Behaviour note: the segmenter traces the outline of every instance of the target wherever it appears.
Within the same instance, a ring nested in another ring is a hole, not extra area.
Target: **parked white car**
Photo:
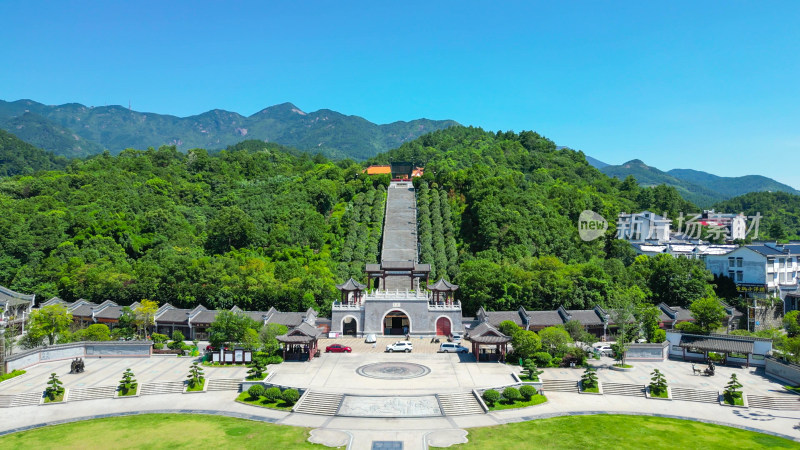
[[[462,341],[462,337],[461,333],[453,333],[449,338],[448,340],[451,342],[458,344]]]
[[[375,334],[368,334],[365,339],[365,343],[375,343],[377,342],[377,338]]]
[[[454,343],[441,343],[440,345],[439,352],[444,353],[468,353],[469,349],[461,345]]]
[[[412,343],[408,341],[398,341],[392,344],[386,346],[386,352],[405,352],[407,353],[412,351],[413,349]]]

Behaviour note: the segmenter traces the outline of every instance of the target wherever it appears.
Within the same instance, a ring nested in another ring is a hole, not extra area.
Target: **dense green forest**
[[[800,196],[782,192],[753,192],[718,203],[714,206],[717,211],[741,212],[749,216],[755,216],[758,212],[762,217],[759,226],[759,239],[771,239],[775,240],[794,239],[800,239]]]
[[[144,151],[126,150],[116,157],[106,153],[82,161],[74,160],[64,169],[0,180],[0,205],[6,213],[0,218],[0,284],[44,298],[114,300],[124,305],[146,298],[186,308],[201,303],[209,307],[296,310],[315,307],[325,315],[338,295],[334,285],[352,276],[363,280],[363,263],[378,261],[388,175],[373,177],[362,174],[363,166],[347,159],[336,162],[273,144],[249,140],[215,154],[196,148],[184,154],[169,146]],[[477,128],[456,127],[423,136],[372,161],[409,160],[425,167],[425,176],[417,180],[421,256],[437,273],[462,286],[457,295],[470,315],[481,305],[490,309],[537,308],[584,308],[626,300],[686,306],[710,291],[710,275],[699,262],[665,256],[635,258],[629,245],[613,239],[617,212],[648,209],[676,214],[691,208],[672,187],[640,188],[633,178],[617,181],[588,165],[582,153],[560,148],[536,133],[487,132]],[[584,243],[577,234],[577,217],[584,208],[594,210],[610,220],[607,237]]]
[[[67,160],[50,152],[35,147],[21,140],[17,136],[0,129],[0,177],[28,174],[41,170],[63,169],[67,164]]]

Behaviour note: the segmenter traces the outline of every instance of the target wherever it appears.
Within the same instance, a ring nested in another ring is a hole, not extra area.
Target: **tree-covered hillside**
[[[52,153],[35,147],[21,140],[17,136],[0,129],[0,177],[29,174],[39,170],[47,170],[64,168],[68,162],[65,158],[57,156]]]
[[[646,300],[662,298],[663,287],[652,289],[665,274],[666,264],[656,264],[654,259],[642,257],[635,262],[630,245],[613,239],[616,215],[621,211],[653,210],[675,215],[684,210],[696,208],[683,200],[673,187],[640,188],[632,177],[623,181],[608,177],[587,163],[583,154],[567,149],[557,149],[553,142],[533,132],[511,133],[490,133],[477,128],[458,127],[429,134],[388,153],[374,158],[369,162],[410,161],[425,167],[425,175],[418,180],[421,259],[433,265],[436,276],[447,275],[461,287],[457,294],[470,314],[482,305],[490,309],[543,308],[587,308],[625,298]],[[580,212],[587,209],[598,212],[610,222],[606,238],[584,243],[579,237],[577,223]],[[693,261],[676,271],[689,274],[683,280],[693,280],[692,294],[677,295],[670,303],[688,305],[692,295],[705,293],[710,275]],[[439,218],[449,214],[453,224],[438,225]],[[456,242],[449,241],[451,232]]]
[[[749,216],[755,216],[758,212],[762,217],[759,226],[759,239],[771,239],[775,240],[792,239],[800,239],[800,196],[782,192],[753,192],[718,203],[713,207],[719,211],[727,211],[735,213],[741,212]]]
[[[362,173],[363,166],[348,160],[336,162],[272,144],[250,140],[213,155],[197,148],[184,154],[173,147],[99,155],[84,161],[72,161],[66,169],[0,180],[0,285],[46,298],[56,295],[64,299],[114,300],[125,305],[145,298],[188,308],[201,302],[208,307],[297,310],[315,307],[325,315],[338,295],[334,286],[351,276],[363,278],[363,263],[378,261],[387,176],[370,177]],[[675,213],[688,207],[677,192],[670,187],[640,188],[632,178],[619,182],[588,165],[582,153],[556,148],[553,142],[533,132],[493,133],[474,128],[457,127],[429,134],[379,157],[375,161],[410,160],[425,166],[425,176],[418,180],[421,259],[434,265],[435,272],[462,286],[457,295],[470,315],[481,305],[491,309],[586,307],[629,301],[645,304],[664,300],[683,307],[708,292],[710,276],[697,261],[635,257],[629,245],[613,239],[617,212],[645,209]],[[587,208],[611,220],[605,237],[587,243],[578,237],[577,216]]]

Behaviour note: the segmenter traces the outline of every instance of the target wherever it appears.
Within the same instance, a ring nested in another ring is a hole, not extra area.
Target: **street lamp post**
[[[604,326],[603,342],[606,342],[607,340],[607,335],[606,337],[607,332],[607,328],[609,319],[609,314],[605,314],[605,319],[603,324]]]

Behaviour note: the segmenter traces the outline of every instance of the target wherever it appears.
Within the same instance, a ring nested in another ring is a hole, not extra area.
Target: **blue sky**
[[[472,2],[468,1],[386,2],[147,2],[0,1],[0,100],[28,98],[48,104],[76,102],[88,105],[130,104],[136,110],[187,116],[218,108],[250,115],[267,106],[288,101],[307,111],[328,108],[381,123],[418,118],[449,119],[491,130],[535,130],[556,141],[614,165],[635,158],[662,169],[691,168],[727,176],[761,173],[800,189],[800,6],[799,2],[677,1]]]

